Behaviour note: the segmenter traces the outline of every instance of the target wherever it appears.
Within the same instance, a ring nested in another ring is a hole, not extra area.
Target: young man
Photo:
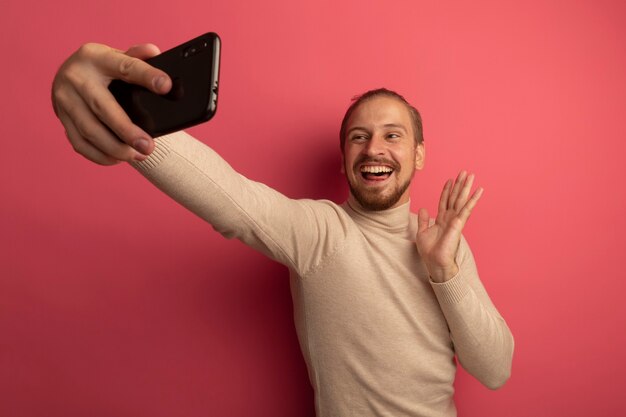
[[[498,388],[509,378],[514,341],[507,326],[491,302],[478,277],[472,254],[461,232],[483,189],[470,193],[474,177],[464,172],[444,186],[436,219],[432,222],[424,208],[417,215],[410,213],[409,186],[415,171],[423,167],[425,154],[419,113],[396,93],[382,89],[366,93],[348,109],[340,130],[343,169],[350,187],[349,200],[340,205],[329,201],[291,200],[276,191],[238,175],[216,152],[183,132],[153,140],[128,120],[106,88],[111,79],[120,78],[164,94],[172,84],[166,75],[136,58],[146,58],[158,52],[153,46],[141,45],[125,53],[90,43],[71,56],[61,68],[53,84],[53,105],[76,151],[100,165],[128,161],[159,188],[214,226],[223,236],[237,238],[289,268],[296,328],[314,390],[317,416],[456,416],[453,398],[453,384],[456,368],[455,355],[463,367],[489,388]]]

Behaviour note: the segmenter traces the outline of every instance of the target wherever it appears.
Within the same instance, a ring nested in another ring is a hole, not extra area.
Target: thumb
[[[156,45],[149,43],[141,44],[135,45],[129,48],[125,53],[130,56],[136,58],[140,58],[138,59],[144,60],[148,59],[160,54],[160,49]]]
[[[427,209],[423,208],[420,208],[418,212],[418,233],[424,232],[428,227],[430,218]]]
[[[157,69],[158,73],[154,73],[154,66],[147,70],[147,65],[143,64],[143,68],[141,72],[144,76],[150,78],[150,84],[147,85],[139,82],[136,83],[142,85],[159,94],[165,94],[172,88],[172,81],[168,74],[161,70]],[[144,61],[160,54],[160,50],[156,45],[149,43],[138,44],[131,47],[123,54]]]

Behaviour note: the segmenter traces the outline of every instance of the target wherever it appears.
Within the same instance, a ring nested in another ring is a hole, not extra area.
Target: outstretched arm
[[[213,150],[183,132],[178,132],[155,140],[132,122],[110,92],[108,86],[113,79],[119,79],[145,87],[154,92],[164,94],[171,88],[171,81],[167,74],[142,61],[160,53],[156,46],[148,44],[136,46],[124,52],[99,44],[85,44],[66,60],[57,73],[52,88],[52,99],[54,110],[64,126],[69,141],[78,153],[97,164],[112,165],[122,161],[132,162],[139,171],[168,195],[207,221],[224,236],[237,238],[249,245],[297,271],[302,275],[316,264],[328,250],[336,244],[325,231],[334,226],[337,218],[335,205],[320,202],[292,200],[262,184],[251,181],[237,173]]]

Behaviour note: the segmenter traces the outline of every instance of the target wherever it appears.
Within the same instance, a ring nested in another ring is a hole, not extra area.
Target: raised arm
[[[159,50],[156,46],[149,44],[134,46],[125,52],[100,44],[90,43],[82,46],[64,62],[56,74],[52,88],[52,102],[55,113],[65,128],[67,138],[76,152],[95,163],[102,165],[112,165],[122,161],[142,161],[155,149],[153,139],[139,127],[134,125],[109,91],[108,86],[113,79],[119,79],[142,86],[161,95],[167,93],[171,87],[171,81],[166,73],[151,66],[142,60],[158,55]]]
[[[470,196],[474,176],[462,171],[455,181],[448,181],[445,185],[440,198],[437,217],[434,222],[430,222],[428,213],[424,208],[419,211],[416,241],[417,248],[429,271],[433,288],[448,324],[457,357],[464,368],[486,386],[494,390],[503,385],[510,375],[514,343],[512,335],[504,320],[494,306],[479,278],[472,253],[461,233],[471,213],[483,192],[481,187]]]

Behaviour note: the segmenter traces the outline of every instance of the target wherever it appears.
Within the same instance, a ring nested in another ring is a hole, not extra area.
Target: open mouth
[[[395,169],[388,166],[382,165],[365,165],[360,168],[361,177],[368,181],[383,181],[389,178]]]

